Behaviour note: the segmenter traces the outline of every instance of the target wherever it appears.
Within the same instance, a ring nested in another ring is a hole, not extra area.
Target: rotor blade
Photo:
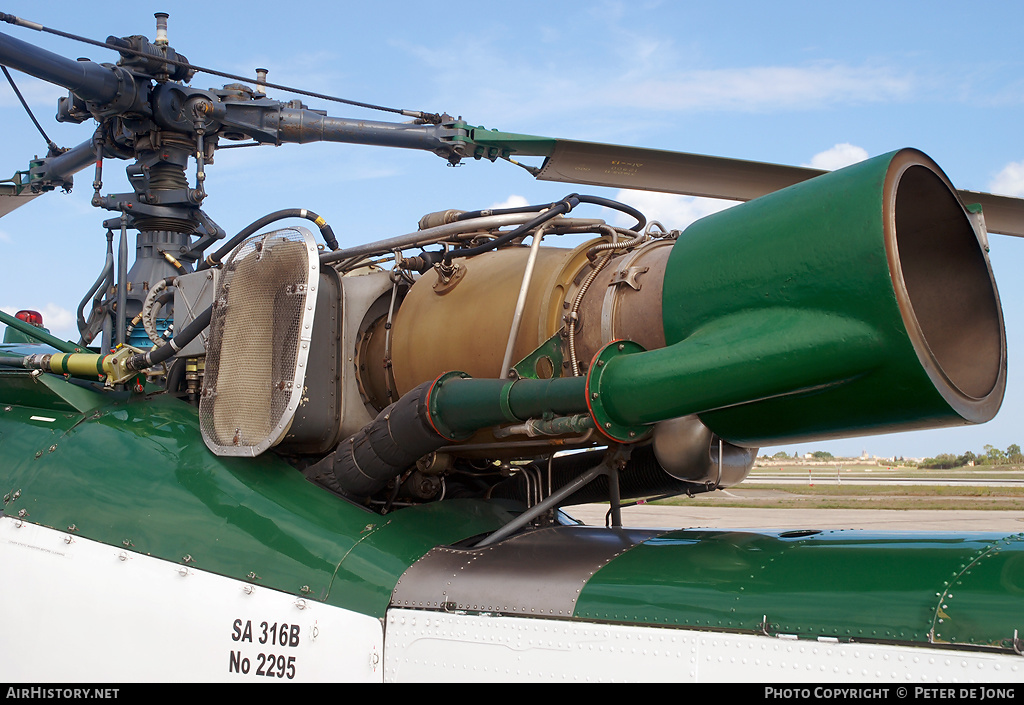
[[[959,195],[965,204],[977,203],[981,205],[987,232],[1024,237],[1024,199],[965,190],[958,190]]]
[[[825,173],[823,170],[678,152],[557,139],[536,177],[543,180],[631,189],[637,189],[741,201],[747,201]],[[988,232],[1024,237],[1024,199],[970,191],[958,191],[964,203],[981,203]]]
[[[40,194],[27,191],[18,194],[16,187],[12,184],[5,183],[0,185],[0,218],[33,199]]]
[[[697,196],[746,201],[825,173],[821,170],[660,150],[557,139],[553,153],[546,159],[537,179],[632,189],[650,190]]]

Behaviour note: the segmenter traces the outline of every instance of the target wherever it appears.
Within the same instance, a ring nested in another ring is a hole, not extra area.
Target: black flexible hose
[[[637,219],[638,223],[629,229],[638,233],[646,223],[646,218],[640,211],[623,203],[597,196],[575,194],[579,202],[602,206],[618,210]],[[557,202],[547,204],[531,205],[500,209],[490,209],[465,212],[456,217],[455,222],[496,215],[504,215],[537,212],[555,206]]]
[[[264,216],[245,227],[197,266],[196,270],[201,271],[220,264],[221,260],[243,240],[270,223],[280,220],[293,217],[304,218],[315,223],[319,228],[325,243],[332,250],[337,250],[339,245],[331,227],[322,217],[312,211],[305,209],[283,209]]]
[[[570,194],[561,201],[543,205],[519,207],[499,210],[466,212],[457,217],[457,221],[488,215],[496,215],[543,211],[540,215],[506,234],[478,246],[453,250],[443,254],[443,261],[449,265],[452,259],[458,257],[470,257],[495,249],[524,235],[528,232],[559,215],[567,213],[581,203],[586,203],[611,208],[636,218],[637,222],[630,230],[639,233],[646,224],[646,218],[640,211],[625,204],[606,198],[588,195]],[[440,253],[424,253],[430,260],[440,261]]]
[[[455,218],[455,222],[490,216],[516,214],[532,212],[538,212],[556,204],[552,203],[551,204],[535,205],[530,205],[518,207],[499,209],[492,209],[469,211],[462,213]]]
[[[382,489],[388,481],[416,463],[418,459],[451,442],[434,430],[429,418],[429,395],[434,381],[422,383],[379,413],[377,417],[352,436],[338,444],[336,450],[303,472],[307,477],[340,494],[353,498],[365,498]]]
[[[569,212],[580,202],[577,194],[571,194],[563,200],[551,205],[546,211],[510,232],[481,245],[474,247],[459,249],[445,253],[444,258],[445,263],[449,264],[454,257],[468,257],[495,249],[525,234],[531,230],[560,215]]]
[[[172,393],[176,393],[180,391],[185,375],[185,361],[182,357],[172,362],[167,373],[165,384],[165,391]]]
[[[637,219],[637,223],[628,230],[635,232],[640,232],[646,224],[646,217],[638,210],[632,207],[617,201],[601,197],[588,195],[579,195],[579,202],[602,206],[622,212]]]
[[[148,368],[166,360],[195,338],[209,326],[212,316],[212,306],[205,310],[180,332],[164,345],[146,352],[135,355],[128,359],[126,365],[129,370],[140,370]]]

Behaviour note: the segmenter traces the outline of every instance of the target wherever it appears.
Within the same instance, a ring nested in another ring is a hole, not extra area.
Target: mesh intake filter
[[[200,409],[200,426],[205,443],[215,454],[223,456],[255,456],[280,442],[289,428],[301,398],[311,337],[319,268],[318,250],[310,232],[302,227],[252,236],[239,245],[226,259],[214,301]]]

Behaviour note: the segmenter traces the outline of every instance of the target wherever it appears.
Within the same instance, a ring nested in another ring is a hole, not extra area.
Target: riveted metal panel
[[[1024,630],[1024,623],[1019,616],[1024,597],[1024,534],[1017,534],[979,547],[956,564],[944,584],[941,594],[936,597],[931,638],[938,643],[1006,647],[1016,632]],[[1014,645],[1019,649],[1023,645],[1019,642]]]
[[[561,526],[525,533],[487,547],[476,549],[441,547],[433,549],[407,571],[398,582],[392,596],[391,606],[441,610],[458,610],[567,617],[573,614],[577,598],[589,578],[607,563],[639,543],[658,535],[660,530],[610,529],[582,526]]]
[[[591,683],[628,682],[697,682],[770,684],[776,698],[864,699],[922,696],[921,684],[1020,683],[1024,670],[1024,659],[1014,654],[997,654],[885,644],[858,644],[670,628],[503,616],[444,613],[390,609],[387,616],[384,667],[384,682],[421,682],[425,681]],[[980,698],[982,689],[940,689],[930,688],[931,698]],[[806,687],[785,691],[778,684],[805,683]],[[841,690],[823,684],[856,684]]]
[[[6,582],[0,617],[11,635],[17,635],[17,648],[5,649],[0,675],[5,681],[73,683],[170,682],[186,678],[191,682],[253,683],[330,681],[379,682],[383,674],[378,662],[383,648],[383,629],[378,618],[200,569],[201,558],[175,563],[84,538],[76,531],[59,531],[9,517],[0,517],[0,560],[5,566],[18,565],[19,580]],[[68,585],[74,585],[74,596],[69,600]]]
[[[1007,537],[994,533],[895,533],[847,530],[808,531],[688,530],[667,533],[648,540],[609,564],[589,580],[576,606],[575,619],[633,623],[715,630],[735,630],[805,638],[830,638],[845,642],[952,643],[1014,651],[1014,634],[1024,626],[1024,602],[1021,598],[1024,581],[1024,545],[1019,536]]]

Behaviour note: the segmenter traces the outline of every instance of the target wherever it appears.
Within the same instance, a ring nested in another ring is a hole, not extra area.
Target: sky
[[[105,14],[86,2],[6,2],[0,10],[61,30],[102,41],[109,35],[155,34],[153,12],[168,12],[170,45],[197,65],[248,76],[264,66],[273,82],[380,105],[463,116],[470,124],[514,132],[656,148],[830,169],[902,147],[917,147],[937,161],[958,188],[1024,196],[1024,50],[1020,46],[1024,2],[897,2],[575,2],[478,3],[464,7],[417,2],[304,2],[293,11],[279,2],[222,3],[134,1]],[[207,171],[205,211],[230,234],[278,208],[310,208],[330,221],[343,247],[414,231],[420,215],[439,210],[554,201],[575,190],[571,185],[537,181],[509,163],[470,162],[455,169],[429,153],[337,144],[318,144],[221,150]],[[50,193],[0,219],[0,309],[40,309],[54,334],[77,339],[73,312],[104,263],[106,213],[90,207],[92,169],[78,173],[72,193]],[[766,448],[765,453],[825,450],[838,456],[861,455],[920,457],[1024,443],[1024,277],[1024,239],[992,235],[990,253],[1003,305],[1009,352],[1008,381],[1003,407],[994,420],[983,425]],[[46,145],[0,76],[1,177],[25,167]],[[719,201],[587,187],[584,192],[628,202],[673,229],[728,205]],[[53,116],[63,90],[17,73],[15,79],[50,138],[69,148],[90,138],[93,126],[55,123]],[[6,24],[0,31],[71,58],[115,62],[114,52]],[[392,115],[304,97],[303,102],[332,116],[392,121]],[[105,162],[104,192],[128,191],[122,163]],[[227,80],[201,73],[191,81],[198,88],[221,87]],[[298,97],[270,89],[270,98],[289,100]]]

